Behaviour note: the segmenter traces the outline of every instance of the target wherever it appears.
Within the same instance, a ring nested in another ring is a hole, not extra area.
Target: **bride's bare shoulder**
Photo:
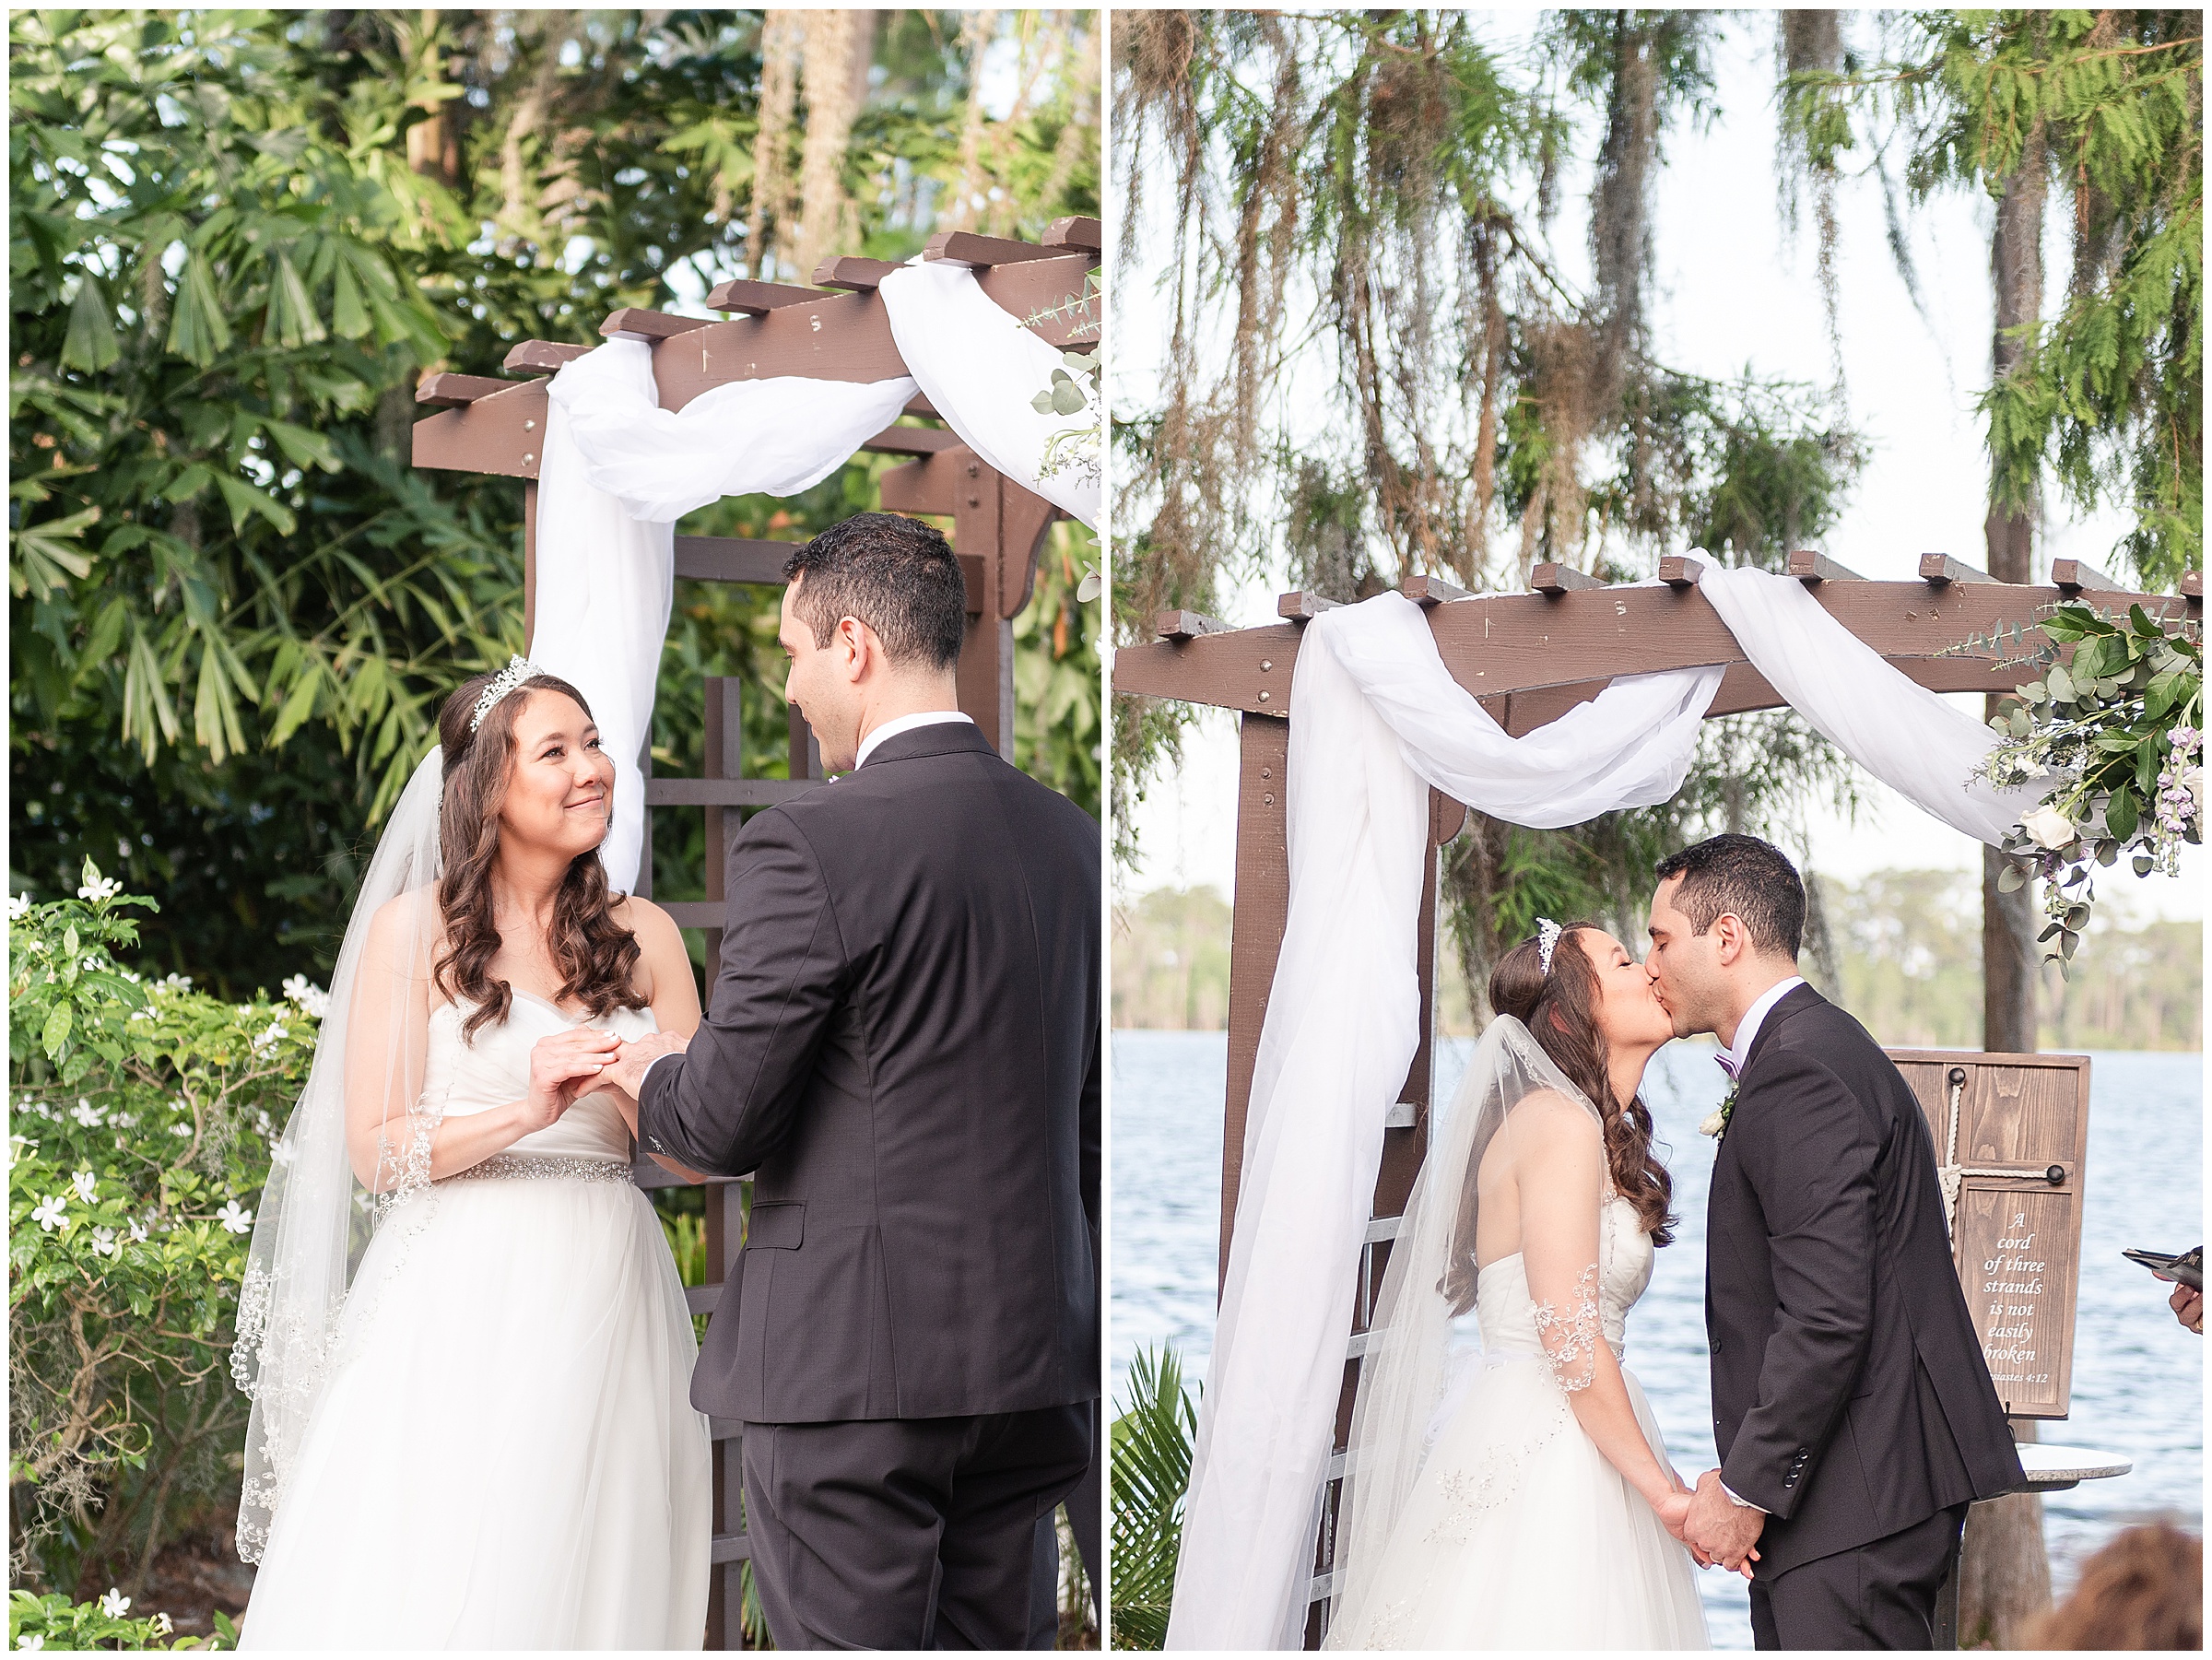
[[[442,916],[437,906],[435,888],[426,886],[395,896],[377,908],[371,919],[367,945],[368,952],[386,962],[406,960],[419,964],[428,962],[443,930]]]
[[[1547,1142],[1594,1141],[1600,1138],[1600,1125],[1586,1105],[1557,1089],[1539,1086],[1522,1096],[1510,1109],[1516,1138],[1539,1137]]]

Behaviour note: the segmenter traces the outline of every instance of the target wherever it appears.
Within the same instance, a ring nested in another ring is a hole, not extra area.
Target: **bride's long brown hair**
[[[473,734],[468,726],[477,704],[494,676],[471,677],[446,700],[440,715],[443,794],[439,822],[442,866],[435,896],[445,928],[444,950],[433,968],[433,983],[446,997],[476,1006],[464,1023],[464,1035],[505,1019],[512,1007],[512,986],[488,972],[502,942],[494,924],[490,874],[500,847],[500,816],[514,764],[516,719],[529,691],[548,690],[569,697],[591,719],[586,700],[572,685],[552,675],[533,675],[494,705]],[[555,1001],[580,1000],[593,1016],[648,1006],[631,984],[641,950],[632,934],[615,920],[614,906],[624,896],[612,893],[596,847],[573,859],[557,890],[547,944],[564,980]]]
[[[1525,940],[1500,958],[1488,986],[1493,1013],[1519,1019],[1559,1069],[1599,1109],[1604,1147],[1614,1188],[1637,1207],[1640,1222],[1660,1247],[1672,1242],[1671,1179],[1665,1166],[1652,1155],[1653,1120],[1640,1095],[1624,1103],[1617,1100],[1609,1079],[1607,1049],[1596,1018],[1600,996],[1595,967],[1578,941],[1594,924],[1569,924],[1556,944],[1548,974],[1544,971],[1539,939]],[[1451,1264],[1440,1288],[1458,1313],[1474,1306],[1476,1274],[1473,1227],[1476,1199],[1475,1171],[1467,1171]]]
[[[1600,996],[1595,966],[1580,944],[1580,936],[1596,925],[1578,922],[1566,926],[1556,945],[1548,974],[1543,969],[1539,940],[1525,941],[1502,956],[1489,981],[1488,996],[1493,1012],[1520,1019],[1553,1063],[1599,1108],[1606,1150],[1615,1189],[1636,1205],[1641,1224],[1659,1246],[1672,1242],[1671,1179],[1665,1166],[1652,1155],[1653,1120],[1640,1095],[1624,1103],[1617,1100],[1610,1083],[1607,1048],[1597,1019]]]

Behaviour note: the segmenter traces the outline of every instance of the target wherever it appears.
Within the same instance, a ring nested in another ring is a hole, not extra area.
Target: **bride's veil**
[[[1500,1016],[1485,1030],[1440,1126],[1403,1215],[1371,1319],[1356,1400],[1339,1504],[1330,1646],[1359,1646],[1378,1575],[1436,1430],[1438,1413],[1453,1380],[1453,1319],[1473,1306],[1478,1171],[1487,1153],[1520,1102],[1536,1090],[1557,1092],[1598,1116],[1598,1110],[1543,1051],[1520,1019]]]
[[[273,1153],[270,1174],[258,1208],[237,1316],[231,1375],[253,1400],[237,1530],[241,1558],[257,1562],[325,1376],[350,1282],[372,1233],[405,1212],[402,1203],[428,1182],[429,1140],[439,1117],[437,1102],[418,1100],[425,1062],[424,977],[436,919],[430,890],[439,875],[442,752],[434,748],[415,771],[380,839],[343,939],[310,1076]],[[360,1180],[350,1143],[373,1146],[372,1185]],[[357,1123],[348,1137],[348,1097],[377,1124]]]

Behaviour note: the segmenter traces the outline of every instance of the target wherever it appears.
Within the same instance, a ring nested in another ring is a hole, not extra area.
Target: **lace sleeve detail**
[[[1598,1266],[1593,1263],[1578,1277],[1572,1304],[1563,1313],[1548,1299],[1535,1304],[1535,1324],[1560,1388],[1571,1394],[1586,1389],[1594,1382],[1595,1350],[1602,1335],[1597,1292]]]

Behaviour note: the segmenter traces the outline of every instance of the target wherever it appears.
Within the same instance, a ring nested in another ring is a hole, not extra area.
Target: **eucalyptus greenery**
[[[2095,872],[2128,856],[2136,876],[2179,875],[2179,847],[2200,844],[2203,809],[2203,677],[2201,624],[2171,631],[2136,604],[2123,617],[2080,602],[2058,605],[2041,624],[2034,656],[2047,672],[2016,689],[2018,700],[1989,722],[2002,739],[1976,772],[2002,789],[2049,778],[2054,783],[2006,839],[2004,849],[2016,859],[1997,878],[2006,892],[2018,890],[2032,872],[2043,877],[2047,925],[2041,937],[2046,959],[2070,964],[2093,909]]]

